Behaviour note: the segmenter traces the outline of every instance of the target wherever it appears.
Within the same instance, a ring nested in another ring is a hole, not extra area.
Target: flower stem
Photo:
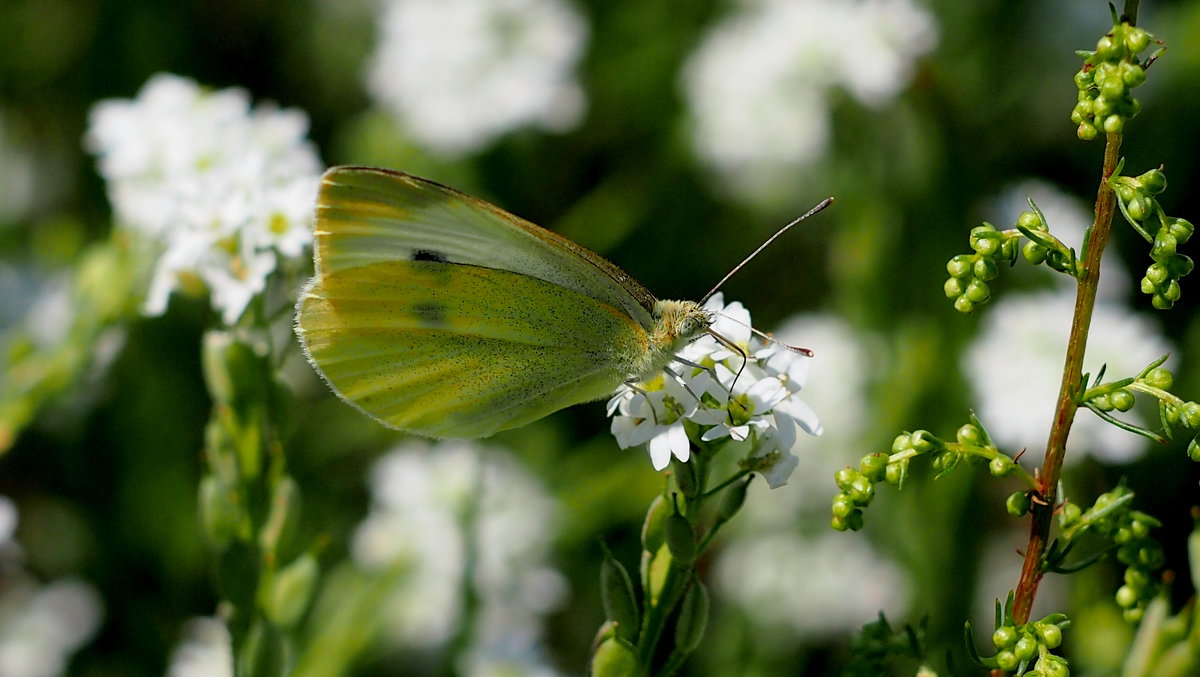
[[[1115,197],[1108,180],[1117,167],[1122,136],[1118,134],[1107,134],[1103,169],[1095,206],[1095,220],[1085,237],[1084,248],[1083,273],[1079,280],[1062,381],[1042,469],[1038,479],[1040,500],[1032,508],[1031,532],[1019,581],[1016,590],[1013,613],[1015,622],[1021,624],[1028,621],[1038,586],[1044,572],[1042,562],[1049,538],[1061,469],[1065,454],[1065,444],[1078,407],[1077,395],[1081,385],[1083,360],[1097,292],[1101,257],[1110,236],[1115,204]],[[1136,12],[1136,2],[1126,4],[1127,16],[1131,4]]]

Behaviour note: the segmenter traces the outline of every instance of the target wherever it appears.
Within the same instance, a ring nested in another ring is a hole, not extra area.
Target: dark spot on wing
[[[412,252],[411,260],[416,261],[425,261],[439,263],[448,263],[446,255],[440,252],[432,250],[417,249]]]
[[[446,320],[446,309],[444,305],[434,302],[424,302],[414,304],[412,308],[413,313],[424,326],[441,326],[445,324]]]

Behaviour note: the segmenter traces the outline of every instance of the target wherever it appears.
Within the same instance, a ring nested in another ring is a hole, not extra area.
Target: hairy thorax
[[[708,329],[713,322],[712,313],[691,301],[657,300],[652,310],[652,316],[655,322],[648,336],[649,343],[647,352],[634,362],[631,375],[635,381],[644,381],[656,376],[671,360],[678,351]]]

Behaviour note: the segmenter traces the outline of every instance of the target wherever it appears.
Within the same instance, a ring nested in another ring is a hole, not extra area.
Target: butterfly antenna
[[[770,334],[761,331],[756,328],[737,319],[721,313],[717,313],[724,319],[744,327],[765,341],[773,344],[793,352],[809,357],[813,357],[814,353],[811,349],[791,345],[780,341]]]
[[[830,196],[812,208],[777,231],[719,281],[716,286],[699,301],[702,306],[708,299],[720,289],[722,285],[776,239],[792,227],[809,217],[821,211],[833,203],[834,199]]]

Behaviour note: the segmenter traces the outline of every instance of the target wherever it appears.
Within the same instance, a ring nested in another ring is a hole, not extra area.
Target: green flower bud
[[[1082,509],[1076,504],[1068,502],[1062,506],[1060,513],[1060,524],[1064,527],[1069,527],[1079,522],[1082,516]]]
[[[1095,126],[1088,122],[1081,122],[1077,128],[1077,137],[1085,141],[1089,141],[1095,139],[1098,133],[1098,131]]]
[[[1123,585],[1118,590],[1115,596],[1115,600],[1118,605],[1123,608],[1129,608],[1136,605],[1139,597],[1138,592],[1128,585]]]
[[[1160,366],[1150,370],[1142,379],[1150,386],[1164,390],[1169,390],[1173,384],[1173,376],[1169,370]]]
[[[1020,227],[1030,230],[1037,231],[1046,231],[1046,226],[1038,216],[1036,212],[1029,210],[1024,210],[1018,217],[1016,224]]]
[[[932,466],[935,474],[940,475],[950,472],[956,468],[962,458],[960,454],[949,451],[942,451],[933,455]]]
[[[975,303],[969,300],[965,294],[955,299],[953,306],[956,311],[964,314],[973,312],[975,308]]]
[[[1104,119],[1103,126],[1104,131],[1108,134],[1117,134],[1122,132],[1125,124],[1125,117],[1116,113],[1109,115]]]
[[[1019,660],[1027,660],[1033,657],[1037,653],[1038,643],[1034,637],[1028,634],[1022,634],[1013,647],[1013,651]]]
[[[1124,619],[1127,623],[1136,624],[1140,622],[1144,615],[1144,608],[1135,607],[1133,608],[1128,608],[1123,610],[1122,615]]]
[[[1084,92],[1092,86],[1094,82],[1093,72],[1090,70],[1079,70],[1074,76],[1074,81],[1077,88],[1082,92]]]
[[[1070,673],[1069,669],[1065,662],[1058,657],[1051,655],[1047,655],[1046,659],[1040,662],[1040,669],[1041,677],[1069,677]],[[1032,677],[1037,676],[1027,672]]]
[[[885,481],[892,486],[901,487],[905,478],[907,477],[909,462],[908,458],[900,461],[894,462],[888,464],[885,472]]]
[[[665,523],[667,519],[674,511],[674,506],[664,495],[658,494],[649,506],[642,528],[641,539],[644,551],[652,554],[657,553],[665,541]]]
[[[1145,82],[1146,78],[1144,69],[1139,65],[1128,62],[1122,62],[1120,69],[1122,78],[1125,85],[1131,89],[1139,86]]]
[[[1156,261],[1161,261],[1175,255],[1177,248],[1177,241],[1169,232],[1164,230],[1159,232],[1155,238],[1154,244],[1152,248],[1151,255]]]
[[[1193,270],[1194,264],[1193,260],[1188,256],[1180,254],[1176,254],[1169,258],[1166,266],[1171,276],[1177,278],[1185,276]]]
[[[873,498],[874,490],[874,486],[869,479],[864,476],[860,475],[854,481],[847,493],[851,499],[856,505],[863,506],[868,505]]]
[[[969,245],[975,251],[984,256],[989,256],[995,253],[1000,245],[998,233],[995,232],[995,227],[985,223],[972,229],[969,236]]]
[[[614,624],[616,636],[631,642],[635,641],[640,628],[640,614],[630,577],[624,566],[605,548],[600,574],[600,582],[603,606],[606,618]]]
[[[285,567],[278,571],[272,580],[264,610],[267,616],[277,625],[283,628],[293,627],[299,622],[311,599],[319,573],[319,567],[315,555],[305,552]]]
[[[704,633],[709,615],[709,598],[706,588],[700,580],[695,579],[685,595],[680,607],[675,634],[675,650],[684,653],[690,653],[698,647]]]
[[[1050,649],[1054,649],[1061,645],[1062,639],[1062,631],[1060,627],[1053,623],[1036,623],[1035,628],[1041,642]]]
[[[696,547],[695,534],[692,526],[688,519],[678,512],[672,512],[665,522],[665,540],[672,557],[683,566],[689,566],[694,562],[696,554]]]
[[[1111,34],[1103,37],[1098,40],[1095,52],[1097,58],[1104,61],[1113,61],[1122,57],[1121,46],[1118,42],[1114,40]]]
[[[889,455],[880,452],[876,452],[863,457],[860,462],[860,472],[872,482],[878,482],[883,481],[888,463]]]
[[[1200,463],[1200,435],[1199,435],[1190,441],[1187,449],[1187,453],[1190,460]]]
[[[1150,541],[1141,547],[1137,553],[1137,563],[1150,570],[1156,570],[1162,567],[1165,560],[1165,557],[1161,546],[1154,542]]]
[[[1127,28],[1125,35],[1125,44],[1130,53],[1135,55],[1143,51],[1149,46],[1150,40],[1150,35],[1143,28],[1132,26]]]
[[[1181,298],[1181,288],[1177,280],[1172,279],[1168,281],[1166,289],[1161,292],[1161,294],[1164,298],[1173,303]]]
[[[891,448],[891,453],[901,453],[913,448],[911,435],[907,433],[902,433],[894,438]]]
[[[1101,96],[1093,101],[1093,120],[1098,123],[1108,116],[1117,112],[1117,107],[1114,99]]]
[[[1114,408],[1122,412],[1127,412],[1134,406],[1135,400],[1133,393],[1126,389],[1121,389],[1111,393],[1109,397]]]
[[[1157,288],[1153,281],[1148,276],[1144,276],[1139,283],[1142,293],[1149,294],[1155,293]]]
[[[1145,590],[1153,584],[1153,580],[1149,573],[1143,569],[1135,567],[1126,567],[1124,574],[1124,580],[1126,585],[1137,591]]]
[[[1024,491],[1016,491],[1008,496],[1005,503],[1008,514],[1014,517],[1021,517],[1027,514],[1031,506],[1031,500],[1028,492]]]
[[[1159,293],[1155,293],[1152,297],[1152,307],[1161,310],[1167,310],[1173,307],[1174,301]]]
[[[636,652],[630,643],[616,637],[611,637],[601,642],[593,656],[590,674],[594,677],[642,677],[642,673],[638,663]]]
[[[1002,477],[1006,475],[1013,469],[1014,465],[1012,459],[1004,455],[999,455],[989,461],[989,472],[996,477]]]
[[[199,488],[199,507],[201,526],[206,536],[218,550],[224,550],[236,534],[238,525],[243,517],[244,506],[238,498],[238,491],[226,486],[213,474],[203,476]]]
[[[1114,408],[1109,395],[1107,394],[1101,394],[1091,398],[1091,404],[1101,411],[1106,412],[1110,411]]]
[[[1087,113],[1083,113],[1080,109],[1080,105],[1077,105],[1072,111],[1070,118],[1072,122],[1077,125],[1083,122],[1087,117]]]
[[[954,438],[959,440],[959,444],[967,444],[973,447],[984,447],[988,442],[984,438],[982,430],[979,430],[979,426],[972,424],[963,424],[954,434]]]
[[[1189,221],[1182,218],[1172,218],[1167,221],[1168,227],[1168,231],[1176,238],[1177,242],[1182,243],[1186,242],[1190,238],[1194,231],[1194,225]]]
[[[1013,626],[1005,625],[997,628],[993,633],[991,638],[994,646],[998,649],[1007,649],[1015,644],[1019,636],[1017,631]]]
[[[681,461],[677,458],[673,458],[671,464],[676,485],[684,496],[689,497],[694,497],[699,494],[700,488],[695,466],[690,463]]]
[[[999,268],[994,259],[986,258],[980,258],[975,263],[972,270],[976,278],[986,282],[995,279],[999,274]]]
[[[926,430],[918,430],[913,432],[911,437],[912,443],[912,447],[917,451],[923,453],[927,453],[937,448],[938,445],[935,437]]]
[[[1152,169],[1137,177],[1141,182],[1145,190],[1151,194],[1158,194],[1163,192],[1167,186],[1167,181],[1164,173],[1158,169]],[[1141,68],[1133,65],[1134,68]]]
[[[851,466],[845,466],[835,472],[835,482],[841,491],[849,491],[855,480],[861,476],[858,470]]]
[[[971,255],[964,254],[960,254],[949,260],[946,267],[949,275],[954,278],[961,278],[970,275],[975,257]]]
[[[1045,259],[1047,254],[1047,250],[1036,242],[1032,241],[1028,241],[1023,245],[1022,254],[1026,261],[1035,265],[1042,263]]]
[[[1005,649],[997,653],[995,657],[999,668],[1007,672],[1013,671],[1018,666],[1020,662],[1013,650],[1009,649]]]
[[[848,494],[843,492],[835,495],[832,502],[832,512],[835,517],[842,518],[846,518],[856,509],[856,505]]]
[[[1180,419],[1183,424],[1192,429],[1200,429],[1200,404],[1193,401],[1188,401],[1180,409]]]
[[[968,284],[966,289],[962,297],[975,304],[984,303],[990,298],[990,289],[986,283],[978,279],[972,279]]]
[[[1131,218],[1138,221],[1142,221],[1146,218],[1147,207],[1144,202],[1140,197],[1135,197],[1126,203],[1126,210]]]
[[[1163,263],[1156,262],[1147,267],[1145,278],[1151,282],[1155,288],[1165,282],[1169,277],[1169,272],[1167,266]]]
[[[943,290],[947,298],[955,298],[961,296],[965,289],[960,279],[951,277],[946,280]]]
[[[277,555],[286,547],[298,528],[300,517],[300,506],[301,500],[299,486],[292,477],[286,476],[278,481],[274,487],[267,519],[259,533],[259,543],[263,552],[272,555]]]
[[[1124,81],[1118,77],[1107,77],[1100,87],[1100,96],[1105,99],[1112,101],[1118,99],[1124,95],[1126,91],[1126,86]]]

